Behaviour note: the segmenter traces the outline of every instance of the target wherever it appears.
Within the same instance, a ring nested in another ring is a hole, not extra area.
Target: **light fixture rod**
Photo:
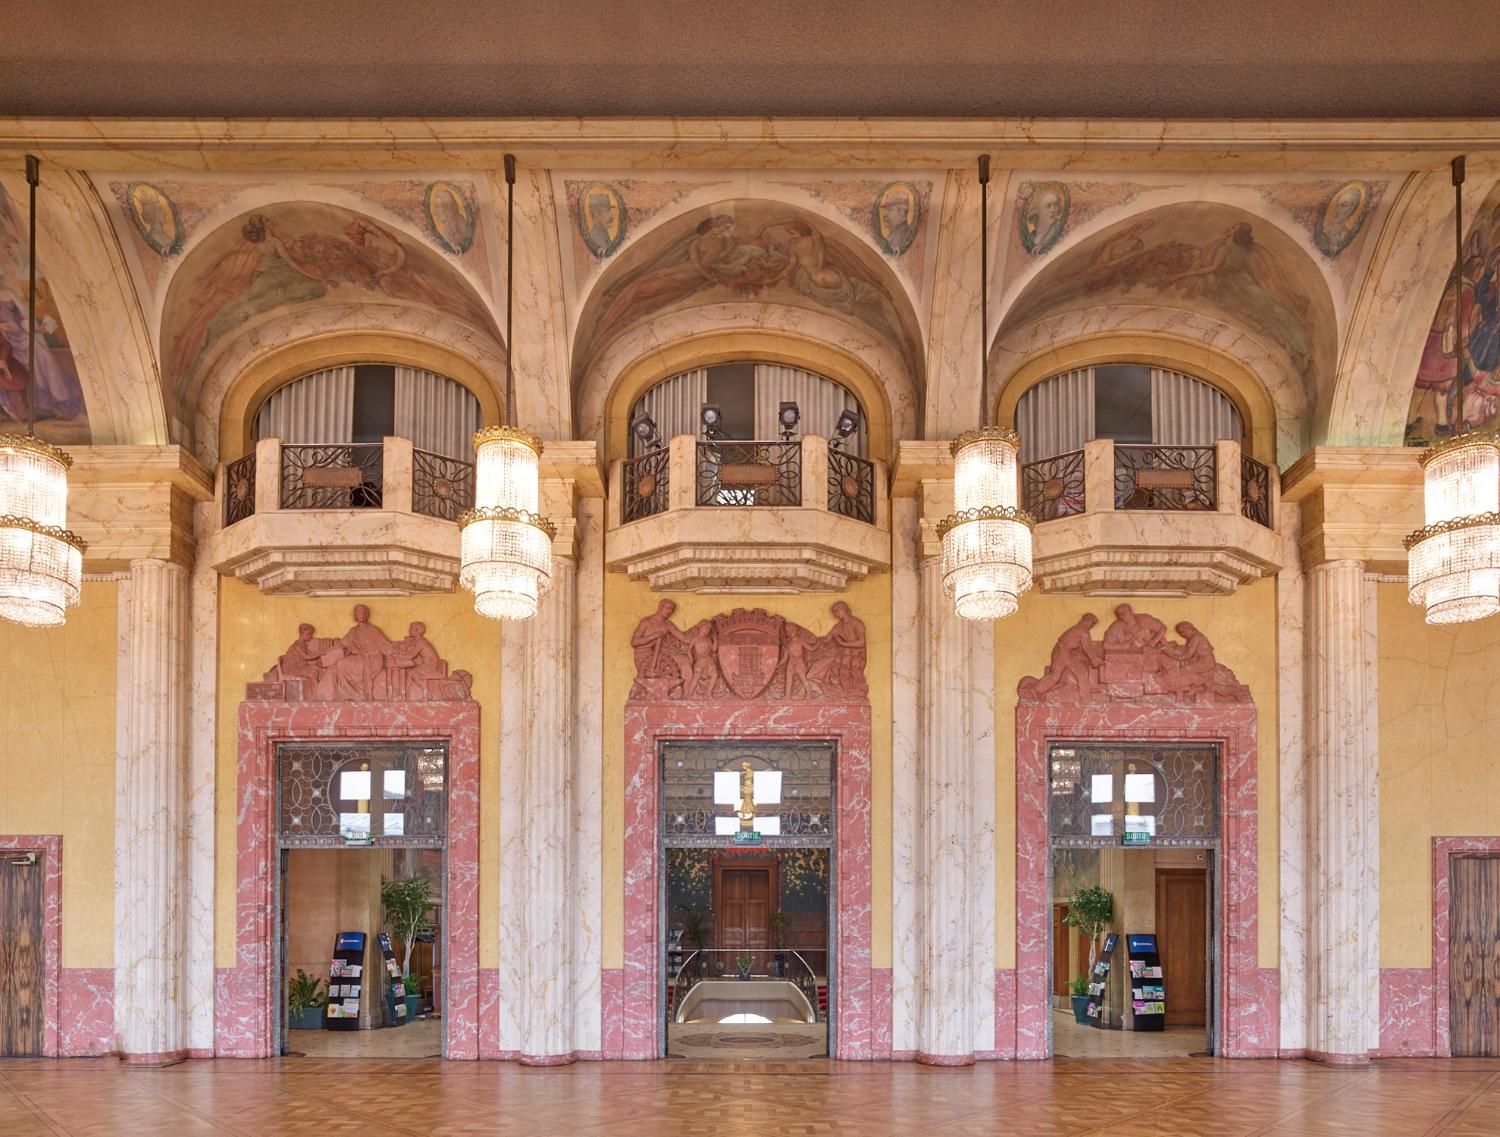
[[[504,157],[504,174],[507,187],[506,246],[506,310],[505,333],[506,371],[506,393],[504,413],[504,424],[511,427],[516,423],[513,408],[514,391],[513,376],[513,337],[512,332],[513,310],[513,291],[514,239],[513,206],[514,186],[516,178],[516,161],[514,155],[507,153]]]
[[[979,426],[988,425],[989,403],[989,378],[987,354],[988,338],[988,240],[987,236],[988,218],[988,189],[990,178],[990,156],[982,153],[978,160],[978,176],[981,192],[981,412]]]
[[[32,154],[25,157],[26,178],[29,188],[29,259],[28,324],[27,387],[28,437],[34,436],[36,414],[35,409],[36,374],[35,359],[36,313],[36,227],[37,193],[39,182],[39,159]]]
[[[1459,155],[1452,160],[1452,180],[1455,190],[1455,246],[1456,250],[1455,269],[1455,316],[1456,406],[1457,420],[1455,432],[1461,434],[1466,433],[1466,418],[1464,404],[1466,337],[1466,326],[1463,279],[1464,269],[1463,244],[1463,185],[1465,178],[1465,155]]]

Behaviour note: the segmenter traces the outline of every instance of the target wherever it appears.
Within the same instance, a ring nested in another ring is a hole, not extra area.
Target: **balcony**
[[[1035,580],[1044,591],[1098,595],[1127,594],[1228,594],[1244,583],[1277,572],[1282,562],[1281,542],[1273,529],[1280,482],[1275,470],[1243,453],[1238,443],[1223,441],[1204,447],[1135,446],[1095,439],[1078,451],[1023,465],[1020,475],[1023,506],[1039,520],[1035,532]]]
[[[614,464],[611,470],[606,566],[650,582],[654,589],[724,593],[842,591],[849,582],[890,568],[890,540],[885,465],[831,448],[823,438],[807,437],[793,441],[702,440],[680,435],[663,448]]]
[[[221,574],[252,581],[265,593],[316,595],[399,595],[453,591],[459,567],[458,516],[474,502],[474,465],[414,448],[407,439],[388,437],[380,444],[284,445],[277,439],[260,440],[254,452],[224,467],[218,491],[224,528],[206,543],[211,562]]]

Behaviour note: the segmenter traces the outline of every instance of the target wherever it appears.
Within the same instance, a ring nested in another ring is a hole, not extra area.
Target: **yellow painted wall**
[[[1151,614],[1171,627],[1184,619],[1196,625],[1214,645],[1218,662],[1229,666],[1250,689],[1257,709],[1258,782],[1259,959],[1261,966],[1277,966],[1279,935],[1279,800],[1275,581],[1269,578],[1243,587],[1228,597],[1130,599],[1135,610]],[[1024,597],[1017,613],[995,625],[997,798],[996,809],[996,907],[997,967],[1015,967],[1015,717],[1017,683],[1023,676],[1042,674],[1058,636],[1088,611],[1101,617],[1096,636],[1112,621],[1116,599],[1052,595],[1034,592]]]
[[[352,624],[353,605],[363,602],[371,607],[371,621],[393,639],[401,638],[412,620],[425,621],[428,639],[453,669],[466,669],[474,675],[473,695],[481,706],[479,896],[480,967],[498,967],[499,752],[501,655],[501,624],[475,614],[471,595],[465,592],[417,597],[325,598],[264,597],[253,585],[227,578],[220,584],[216,842],[216,966],[228,967],[234,964],[237,777],[237,713],[247,682],[259,680],[296,637],[299,622],[313,623],[321,636],[342,636]]]
[[[763,608],[822,634],[833,626],[830,605],[842,599],[866,625],[868,648],[867,670],[872,712],[872,966],[882,968],[891,966],[891,820],[891,758],[892,738],[890,577],[884,574],[850,586],[844,594],[754,595],[717,595],[653,592],[645,582],[633,581],[618,572],[605,574],[604,700],[603,705],[603,967],[620,968],[623,962],[624,709],[635,671],[630,640],[639,619],[654,612],[661,599],[675,600],[678,608],[673,620],[681,627],[735,608]]]
[[[1426,625],[1422,610],[1408,603],[1405,584],[1377,584],[1380,872],[1380,966],[1418,969],[1431,965],[1431,839],[1435,836],[1492,836],[1500,834],[1500,700],[1494,695],[1500,680],[1500,619],[1445,626]]]
[[[111,967],[114,959],[114,923],[115,731],[118,585],[104,582],[83,584],[81,601],[60,629],[32,629],[0,623],[0,689],[3,693],[0,733],[0,834],[62,835],[62,965],[69,967]]]

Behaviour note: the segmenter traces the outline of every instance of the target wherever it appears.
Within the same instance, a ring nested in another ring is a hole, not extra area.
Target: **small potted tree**
[[[295,976],[288,981],[288,991],[289,1029],[321,1029],[323,1025],[323,1009],[325,999],[321,991],[322,981],[312,977],[299,968]]]
[[[420,1002],[421,994],[410,985],[419,980],[411,974],[410,961],[416,938],[426,923],[427,914],[433,905],[433,883],[430,878],[420,877],[395,879],[382,877],[381,900],[392,929],[403,942],[403,956],[401,970],[406,1011],[405,1022],[412,1021]]]
[[[1076,1020],[1085,1025],[1089,1024],[1086,1010],[1088,1001],[1087,990],[1097,956],[1099,934],[1111,923],[1113,916],[1113,894],[1099,885],[1078,890],[1068,902],[1068,910],[1063,923],[1074,928],[1089,939],[1090,946],[1088,970],[1085,976],[1070,981],[1070,996]]]

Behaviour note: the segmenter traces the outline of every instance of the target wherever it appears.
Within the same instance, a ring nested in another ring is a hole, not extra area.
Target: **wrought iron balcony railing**
[[[1216,510],[1216,448],[1212,446],[1153,446],[1116,444],[1114,448],[1115,464],[1115,508],[1120,510],[1211,511]]]
[[[255,511],[256,479],[256,454],[252,452],[226,465],[224,477],[223,500],[223,523],[226,527],[253,515]]]
[[[697,504],[701,506],[738,506],[795,507],[802,505],[802,446],[800,441],[740,441],[714,440],[697,443]]]
[[[1241,454],[1241,512],[1244,517],[1269,528],[1273,527],[1271,511],[1271,488],[1269,467],[1248,455]]]
[[[828,452],[828,473],[827,477],[828,507],[832,512],[870,524],[875,523],[875,463],[856,455],[830,448]]]
[[[1084,450],[1072,452],[1024,464],[1022,468],[1022,499],[1024,508],[1038,521],[1047,521],[1084,512],[1086,506]]]
[[[456,522],[462,514],[473,506],[475,495],[475,468],[473,463],[414,448],[412,452],[412,480],[413,512]]]
[[[661,513],[669,507],[670,468],[670,451],[663,446],[626,461],[623,466],[624,478],[621,522],[626,523]]]
[[[341,444],[337,445],[283,445],[281,449],[281,509],[349,509],[380,508],[382,503],[383,446],[374,444]]]

